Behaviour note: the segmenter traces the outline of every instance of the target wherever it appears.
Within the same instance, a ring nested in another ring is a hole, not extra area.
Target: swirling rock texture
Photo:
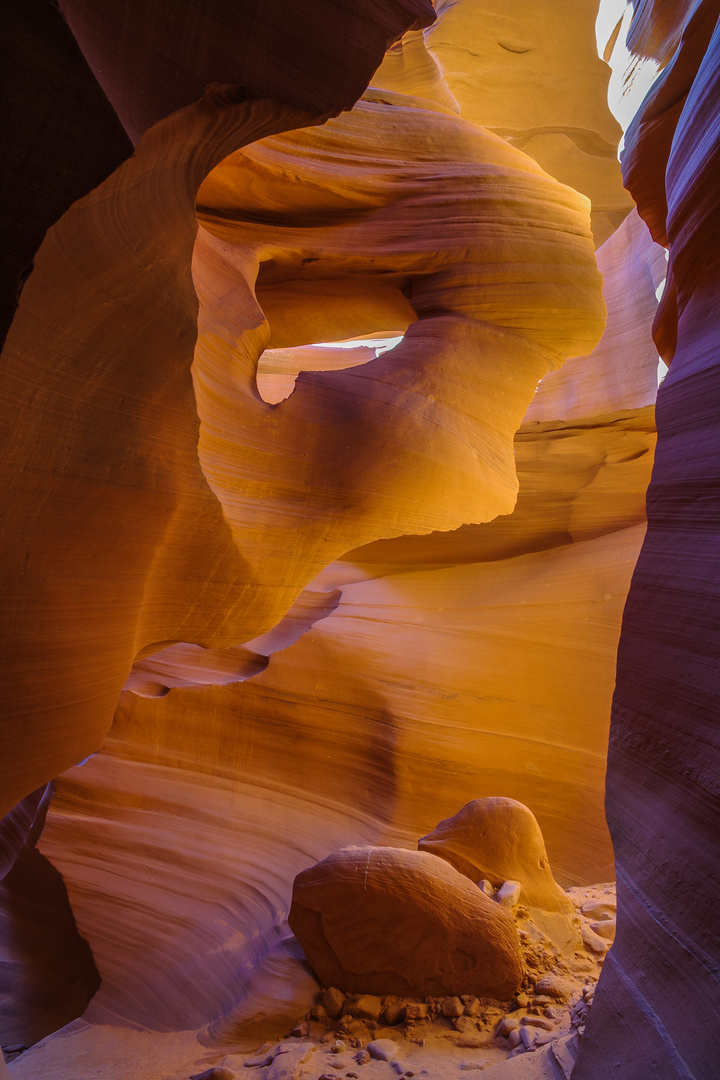
[[[720,32],[718,3],[637,5],[637,46],[667,64],[629,131],[624,166],[628,184],[656,239],[670,243],[669,281],[656,325],[656,341],[671,367],[658,396],[658,453],[648,496],[648,531],[628,599],[619,653],[608,766],[607,812],[616,850],[618,885],[618,936],[602,978],[574,1077],[711,1077],[717,1072],[720,1038],[716,1007],[720,940],[710,912],[714,909],[720,834],[718,811],[717,653],[719,572],[717,536],[718,414],[717,312],[719,213],[717,196]],[[654,28],[652,16],[657,8],[665,15]]]
[[[592,225],[598,246],[615,231],[632,207],[632,199],[623,189],[616,151],[621,132],[607,105],[608,69],[597,55],[593,30],[599,4],[591,0],[560,0],[549,8],[527,0],[509,5],[500,0],[438,0],[439,19],[425,34],[426,47],[435,60],[463,116],[498,133],[536,159],[549,174],[589,196],[593,204]]]
[[[655,354],[647,335],[665,259],[621,191],[614,155],[619,131],[603,103],[607,73],[593,51],[592,4],[564,4],[551,21],[529,4],[512,16],[499,4],[439,3],[436,26],[426,3],[293,5],[276,8],[196,7],[63,3],[70,28],[137,147],[134,157],[60,219],[37,256],[3,355],[12,558],[7,741],[1,758],[8,809],[63,770],[38,848],[62,874],[77,927],[64,925],[46,936],[77,976],[76,1011],[103,979],[81,1023],[11,1067],[19,1077],[76,1075],[73,1057],[109,1070],[108,1050],[145,1080],[176,1068],[180,1078],[220,1063],[219,1048],[281,1037],[308,1007],[318,988],[286,926],[293,877],[347,844],[408,847],[466,801],[501,795],[533,808],[560,886],[612,878],[612,852],[602,809],[605,752],[621,612],[645,527],[644,495],[653,454]],[[586,1076],[608,1074],[607,1001],[600,995],[580,1067]],[[626,812],[623,793],[641,789],[615,752],[615,838],[640,826],[637,802]],[[35,842],[33,798],[8,823],[10,859]],[[392,352],[318,350],[317,343],[404,334]],[[41,1006],[27,977],[28,1039],[68,1017]],[[653,152],[640,161],[636,198],[657,242],[666,242],[640,191],[659,174]],[[628,915],[621,986],[629,986],[644,920]],[[589,196],[596,242],[611,234],[598,253],[609,316],[605,334],[586,200],[558,180]],[[672,340],[674,296],[686,303],[675,264],[658,324]],[[283,374],[282,395],[262,385],[267,371]],[[674,70],[688,77],[686,59],[667,69],[671,116]],[[352,111],[386,48],[407,28]],[[23,896],[40,880],[35,851]],[[21,964],[38,971],[37,949],[26,949]],[[678,27],[660,33],[670,52]]]

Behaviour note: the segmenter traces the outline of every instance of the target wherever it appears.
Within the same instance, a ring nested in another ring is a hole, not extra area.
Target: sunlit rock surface
[[[189,104],[150,130],[130,158],[103,185],[74,205],[50,232],[37,256],[3,353],[2,388],[3,505],[6,512],[3,592],[12,627],[3,655],[2,810],[98,747],[108,730],[119,693],[135,656],[152,643],[174,640],[231,645],[272,627],[293,599],[292,584],[255,583],[199,464],[197,407],[189,370],[197,334],[197,300],[190,273],[197,226],[194,203],[198,187],[213,167],[241,144],[318,119],[351,103],[345,77],[337,99],[328,98],[319,117],[279,101],[249,99],[232,84],[214,85],[196,105]],[[361,40],[353,78],[366,81],[388,44],[408,27],[432,17],[428,4],[417,0],[387,12]],[[347,34],[361,34],[365,20],[336,10],[333,17]],[[261,615],[242,587],[274,598]]]
[[[502,0],[437,0],[438,19],[424,34],[426,48],[442,73],[463,117],[491,129],[533,157],[550,174],[587,195],[593,203],[593,229],[598,247],[612,234],[632,207],[632,200],[623,187],[616,152],[621,132],[607,105],[608,68],[597,55],[593,28],[598,8],[597,0],[559,0],[548,7],[529,0],[509,5]]]

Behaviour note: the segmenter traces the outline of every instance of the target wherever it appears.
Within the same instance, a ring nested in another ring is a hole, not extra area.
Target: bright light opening
[[[276,404],[288,398],[293,392],[299,373],[303,371],[321,371],[328,372],[345,370],[365,364],[393,348],[403,339],[403,335],[380,334],[345,341],[327,342],[289,348],[266,349],[258,360],[256,382],[259,395],[267,404]]]

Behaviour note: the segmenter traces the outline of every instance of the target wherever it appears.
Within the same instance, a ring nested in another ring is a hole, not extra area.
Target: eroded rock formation
[[[626,615],[611,745],[608,810],[620,860],[619,928],[575,1075],[625,1077],[706,1075],[714,1056],[711,969],[717,958],[697,903],[714,871],[712,652],[707,644],[684,673],[696,636],[715,624],[714,503],[705,496],[714,453],[714,113],[717,4],[636,3],[633,47],[669,65],[629,136],[625,175],[655,244],[618,183],[617,128],[603,102],[608,73],[594,53],[591,3],[557,4],[552,20],[538,6],[439,2],[435,26],[427,3],[296,5],[288,18],[216,0],[191,35],[192,6],[66,2],[61,5],[90,65],[135,141],[136,155],[60,219],[38,253],[3,355],[4,448],[10,608],[1,786],[6,818],[8,934],[20,903],[48,881],[46,857],[62,874],[77,930],[58,884],[16,921],[29,941],[11,1010],[26,1010],[24,1040],[62,1023],[102,983],[80,1025],[17,1070],[65,1071],[76,1046],[104,1063],[109,1050],[140,1068],[235,1074],[241,1064],[219,1050],[283,1035],[308,1007],[317,987],[286,927],[292,877],[347,844],[393,846],[393,861],[418,859],[404,849],[465,800],[501,794],[532,807],[561,886],[612,878],[612,854],[602,809],[608,718],[622,608],[645,527],[644,495],[652,457],[656,355],[647,335],[669,240],[672,258],[655,340],[673,367],[661,393],[662,447],[650,500],[651,526]],[[565,942],[561,971],[595,972],[611,938],[607,888],[601,886]],[[33,236],[120,160],[124,139],[109,121],[96,178],[81,186],[87,150]],[[45,1007],[33,979],[52,950],[58,967],[77,973],[76,998]],[[345,356],[316,344],[376,334],[405,335],[396,349]],[[38,848],[34,792],[63,770]],[[589,196],[608,313],[605,335],[586,201],[563,182]],[[88,72],[76,83],[83,110],[108,119]],[[502,1054],[535,1045],[519,1019],[502,1034]],[[281,399],[262,390],[273,363],[286,380]],[[250,1067],[283,1074],[278,1048]],[[470,1039],[497,1038],[493,1013]],[[320,1059],[299,1043],[294,1069]],[[583,1023],[594,989],[588,983],[577,1006]],[[533,993],[544,999],[543,973],[540,949]],[[693,1011],[677,1009],[677,986],[685,988]],[[351,108],[394,40],[363,101]],[[155,1032],[120,1032],[118,1021]]]
[[[572,904],[553,878],[542,835],[536,819],[528,808],[515,800],[499,797],[488,797],[468,804],[451,818],[441,821],[432,832],[418,842],[419,849],[439,856],[475,882],[486,879],[498,890],[509,879],[521,884],[520,898],[525,905],[551,911],[570,911]]]
[[[428,852],[381,847],[344,848],[296,876],[288,922],[323,985],[349,992],[420,997],[471,994],[502,999],[510,997],[519,987],[523,975],[517,931],[508,912],[445,861]]]

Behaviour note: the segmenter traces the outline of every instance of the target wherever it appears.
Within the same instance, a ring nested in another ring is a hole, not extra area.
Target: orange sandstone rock
[[[468,994],[507,998],[519,987],[522,971],[517,933],[511,916],[435,855],[392,848],[359,847],[342,849],[299,875],[295,880],[289,923],[321,981],[349,992],[404,995],[416,997]]]
[[[419,850],[430,852],[446,860],[460,872],[476,882],[487,878],[496,889],[509,880],[521,882],[521,903],[551,911],[572,911],[572,902],[554,880],[540,829],[532,812],[520,802],[502,797],[488,797],[470,802],[451,818],[441,821],[433,831],[418,842]]]

